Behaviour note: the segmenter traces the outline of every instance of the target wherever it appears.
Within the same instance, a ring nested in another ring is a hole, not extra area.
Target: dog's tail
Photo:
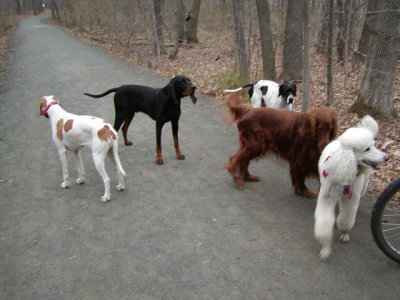
[[[243,105],[243,104],[239,97],[235,95],[231,95],[230,97],[224,100],[225,103],[228,110],[226,113],[223,113],[223,118],[230,123],[232,123],[241,118],[250,108]]]
[[[119,88],[114,88],[112,89],[111,89],[101,94],[97,95],[86,93],[84,93],[84,95],[89,96],[95,98],[100,98],[105,96],[109,94],[117,91],[118,89]]]
[[[253,84],[247,84],[239,88],[231,90],[225,89],[227,90],[223,90],[224,93],[232,93],[237,92],[245,88],[249,87],[253,87],[255,85]]]

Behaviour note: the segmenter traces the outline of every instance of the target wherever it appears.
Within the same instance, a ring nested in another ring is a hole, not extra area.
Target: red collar
[[[47,107],[45,111],[44,110],[43,115],[45,115],[51,106],[59,104],[59,102],[57,101],[52,101]]]

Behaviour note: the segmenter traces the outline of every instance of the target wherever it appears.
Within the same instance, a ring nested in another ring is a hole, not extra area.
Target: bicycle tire
[[[377,199],[374,205],[371,216],[371,229],[373,237],[377,245],[385,255],[394,261],[400,264],[400,209],[398,205],[396,207],[392,206],[392,202],[388,207],[388,205],[397,192],[400,192],[400,178],[398,178],[387,186]],[[391,236],[395,237],[397,241],[393,242],[389,240]],[[385,212],[389,210],[391,211],[390,215]]]

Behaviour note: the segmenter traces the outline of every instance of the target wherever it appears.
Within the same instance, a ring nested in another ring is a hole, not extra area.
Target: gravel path
[[[112,95],[101,99],[93,99],[83,96],[84,92],[99,93],[122,84],[143,84],[156,87],[164,86],[166,82],[148,71],[128,64],[58,29],[40,22],[41,16],[22,21],[12,36],[9,52],[8,79],[0,95],[0,299],[315,299],[397,299],[400,293],[398,266],[384,257],[372,241],[369,225],[372,199],[364,199],[349,244],[341,245],[335,236],[334,253],[326,263],[318,261],[319,246],[313,237],[313,216],[315,201],[294,196],[285,164],[265,159],[252,164],[251,171],[262,178],[261,183],[248,183],[239,191],[223,166],[237,149],[237,129],[221,120],[213,99],[199,95],[197,104],[193,105],[189,98],[183,99],[180,132],[181,150],[186,157],[185,161],[176,161],[170,125],[165,126],[163,132],[163,152],[165,165],[155,165],[155,123],[143,114],[136,115],[128,132],[135,146],[125,148],[120,134],[120,158],[128,174],[127,189],[122,193],[112,190],[111,201],[105,204],[99,201],[104,189],[100,177],[94,168],[89,151],[82,152],[87,181],[85,185],[72,185],[67,191],[59,188],[62,177],[60,160],[51,138],[49,121],[38,114],[41,96],[53,94],[60,99],[65,109],[73,113],[95,115],[114,122]],[[118,183],[111,164],[106,163],[113,187]],[[76,177],[74,157],[69,155],[71,177]],[[318,190],[318,182],[312,180],[308,185]]]

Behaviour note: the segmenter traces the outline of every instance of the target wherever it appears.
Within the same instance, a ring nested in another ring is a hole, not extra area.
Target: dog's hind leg
[[[122,111],[117,111],[116,109],[115,115],[114,128],[118,132],[125,119],[125,113]]]
[[[303,172],[299,167],[294,165],[295,164],[290,163],[290,172],[292,183],[295,189],[295,193],[300,196],[302,196],[308,198],[314,198],[316,197],[316,193],[308,189],[306,185],[305,184],[305,178],[303,174]]]
[[[335,212],[336,200],[327,196],[328,189],[322,187],[318,198],[314,216],[315,221],[314,228],[314,236],[319,242],[322,246],[321,250],[319,255],[321,260],[326,260],[331,253],[331,248],[333,233],[335,222]]]
[[[110,180],[105,170],[105,164],[104,160],[105,158],[105,154],[104,152],[100,152],[98,153],[93,153],[92,155],[95,167],[98,172],[102,178],[105,190],[105,192],[101,199],[104,203],[110,200]]]
[[[358,209],[360,196],[359,192],[354,191],[354,192],[350,199],[346,199],[346,197],[342,198],[339,202],[339,215],[338,213],[336,224],[341,233],[340,236],[340,241],[346,243],[350,240],[349,233],[353,227],[355,222],[356,214]]]
[[[127,137],[128,128],[134,117],[135,113],[133,112],[132,114],[128,114],[125,118],[122,129],[124,141],[125,145],[129,146],[133,144],[131,140],[130,142]]]
[[[241,175],[245,181],[259,181],[260,179],[260,177],[255,175],[251,175],[249,172],[248,168],[251,161],[254,158],[259,155],[255,155],[250,151],[246,151],[242,157],[240,159],[238,163],[239,164],[239,168]]]
[[[243,177],[241,173],[239,164],[239,160],[242,150],[243,149],[239,149],[237,153],[230,157],[229,161],[225,166],[229,173],[230,172],[233,177],[233,179],[237,186],[240,187],[243,185]]]
[[[75,159],[76,157],[77,168],[79,176],[76,182],[78,184],[84,184],[85,182],[85,173],[79,150],[75,151],[74,150]]]
[[[125,188],[125,179],[126,175],[125,172],[122,167],[121,163],[119,159],[118,152],[118,143],[119,142],[115,141],[111,149],[109,150],[108,155],[110,159],[113,163],[118,174],[119,178],[119,183],[116,187],[117,190],[119,191],[123,191]]]
[[[259,181],[261,177],[254,175],[250,175],[248,168],[250,163],[253,159],[262,155],[266,152],[264,135],[259,133],[258,133],[256,139],[254,136],[246,142],[245,150],[239,164],[241,173],[245,181]]]

